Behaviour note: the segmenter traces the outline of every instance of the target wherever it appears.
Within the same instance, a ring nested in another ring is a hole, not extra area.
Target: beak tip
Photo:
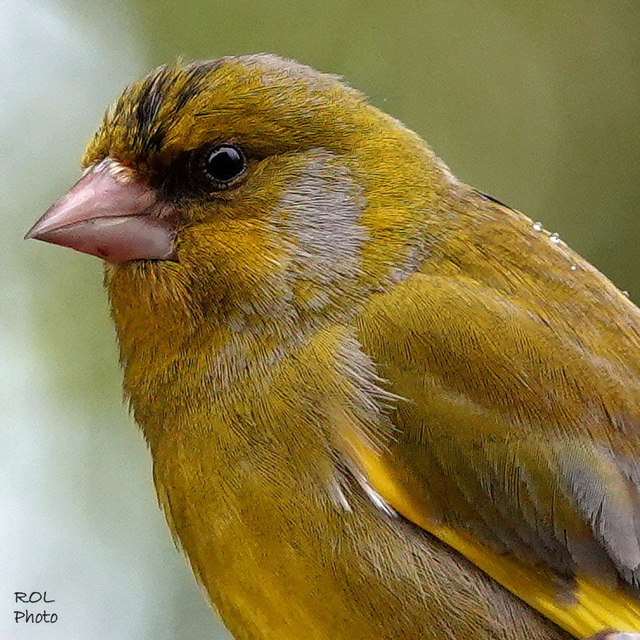
[[[43,240],[48,230],[47,227],[49,225],[44,224],[43,218],[40,218],[27,232],[24,236],[23,240],[28,240],[32,239],[39,240]]]

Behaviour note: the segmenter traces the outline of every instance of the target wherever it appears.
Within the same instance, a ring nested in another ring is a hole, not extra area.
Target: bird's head
[[[335,78],[294,62],[269,55],[252,55],[160,67],[126,90],[106,114],[83,159],[85,171],[79,182],[45,214],[28,235],[98,256],[108,261],[106,278],[117,322],[123,323],[131,312],[178,316],[181,322],[212,318],[239,326],[277,316],[296,323],[347,317],[373,291],[412,269],[422,250],[420,231],[446,187],[447,173],[417,136],[366,102],[362,95]]]

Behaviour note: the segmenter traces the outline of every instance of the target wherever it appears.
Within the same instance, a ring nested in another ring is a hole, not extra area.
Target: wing
[[[523,274],[516,265],[526,260],[510,238],[513,264],[492,275],[484,265],[482,278],[462,274],[461,266],[441,265],[432,272],[417,273],[374,300],[360,318],[358,332],[364,349],[378,365],[378,375],[388,382],[388,390],[402,399],[389,412],[393,433],[384,446],[376,447],[354,431],[349,436],[356,460],[370,483],[399,513],[458,550],[506,588],[580,639],[609,628],[640,632],[640,392],[640,352],[637,309],[603,277],[573,253],[569,257],[581,274],[559,286],[543,273]]]

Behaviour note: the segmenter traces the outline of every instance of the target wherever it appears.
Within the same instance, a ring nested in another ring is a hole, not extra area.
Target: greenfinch
[[[459,181],[419,137],[335,77],[269,54],[163,66],[127,89],[106,114],[83,159],[83,177],[35,224],[28,236],[104,258],[106,286],[117,331],[126,395],[152,453],[155,487],[170,528],[231,633],[238,639],[317,640],[363,639],[552,640],[575,638],[640,638],[640,311],[591,265],[528,218]]]

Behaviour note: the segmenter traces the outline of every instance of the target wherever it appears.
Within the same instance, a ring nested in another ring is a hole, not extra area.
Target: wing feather
[[[593,338],[599,349],[587,350],[588,337],[562,320],[532,312],[530,304],[469,279],[416,274],[373,302],[360,319],[359,334],[364,350],[379,364],[379,375],[388,381],[388,391],[402,398],[391,414],[396,433],[384,451],[375,451],[352,435],[351,442],[354,457],[376,491],[405,516],[458,550],[521,598],[578,637],[587,637],[608,628],[640,632],[640,494],[638,480],[640,405],[640,385],[628,383],[640,363],[627,361],[640,357],[637,352],[621,353],[629,345],[612,334]]]

